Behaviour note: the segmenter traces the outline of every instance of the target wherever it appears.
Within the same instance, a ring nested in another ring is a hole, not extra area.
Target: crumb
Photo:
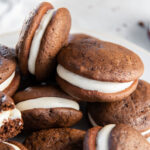
[[[140,21],[139,23],[138,21],[138,25],[141,27],[145,27],[145,26],[144,22]]]
[[[150,39],[150,23],[145,23],[141,21],[139,21],[138,24],[139,26],[145,29],[147,33],[148,39]]]

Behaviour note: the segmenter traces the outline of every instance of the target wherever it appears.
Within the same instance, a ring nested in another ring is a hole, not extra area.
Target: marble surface
[[[79,29],[79,31],[85,30],[107,33],[121,37],[130,41],[150,51],[150,40],[147,34],[147,28],[150,21],[150,13],[149,8],[150,4],[150,0],[51,0],[51,1],[55,7],[66,7],[70,10],[72,17],[72,29]],[[39,3],[39,0],[0,0],[0,33],[3,33],[17,30],[21,28],[24,19],[27,15],[29,11]],[[142,21],[146,25],[145,29],[137,24]]]
[[[25,18],[25,17],[34,6],[35,8],[35,1],[37,0],[0,0],[0,34],[7,33],[5,32],[10,32],[20,29],[22,25]]]

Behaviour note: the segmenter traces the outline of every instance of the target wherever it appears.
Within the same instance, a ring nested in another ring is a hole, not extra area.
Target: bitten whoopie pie
[[[79,109],[79,104],[75,101],[69,96],[67,95],[56,86],[50,86],[44,85],[46,86],[40,86],[30,87],[26,89],[15,94],[14,99],[16,103],[16,106],[22,113],[23,118],[24,122],[24,126],[25,130],[36,130],[49,128],[56,127],[69,127],[73,125],[79,121],[82,117],[82,113]]]
[[[66,128],[57,128],[55,129],[43,130],[36,132],[32,133],[31,136],[27,137],[24,144],[29,150],[64,150],[82,150],[83,148],[83,141],[85,133],[85,131],[80,130],[76,129]]]
[[[4,93],[0,92],[0,141],[7,140],[5,139],[11,138],[15,136],[19,133],[20,133],[20,132],[23,127],[23,123],[21,115],[21,112],[16,108],[14,103],[12,99]]]
[[[20,76],[18,72],[17,70],[16,72],[16,66],[15,55],[13,49],[11,49],[5,46],[0,45],[0,91],[2,91],[6,93],[7,95],[12,96],[14,94],[18,87],[20,82]]]
[[[150,150],[150,145],[147,141],[138,131],[131,127],[127,125],[121,124],[116,125],[114,124],[110,124],[103,127],[103,128],[98,126],[90,129],[87,132],[84,139],[84,143],[83,150]]]
[[[0,145],[0,150],[26,150],[28,149],[24,147],[21,143],[14,141],[8,141],[6,142],[1,142]]]
[[[60,52],[58,56],[57,77],[57,81],[61,88],[68,94],[81,100],[92,102],[108,102],[120,100],[128,96],[136,89],[139,77],[143,74],[144,68],[143,64],[140,58],[136,54],[122,46],[108,42],[102,41],[90,36],[82,34],[75,34],[70,37],[70,41],[68,46],[64,47]]]
[[[28,19],[24,24],[22,29],[18,43],[16,47],[18,56],[19,63],[21,70],[21,71],[24,75],[28,74],[28,72],[34,75],[35,75],[38,80],[44,80],[49,77],[50,74],[54,71],[55,65],[56,60],[55,59],[56,55],[59,51],[61,47],[62,47],[68,43],[68,37],[71,25],[71,17],[69,11],[65,8],[60,8],[56,10],[51,4],[47,2],[43,2],[34,10],[31,13]]]
[[[130,125],[131,126],[142,133],[143,136],[148,137],[150,136],[150,84],[140,79],[136,90],[129,96],[121,101],[108,103],[89,103],[88,108],[88,113],[90,122],[95,126],[97,125],[101,125],[101,126],[113,123],[113,124],[117,124],[121,123]]]

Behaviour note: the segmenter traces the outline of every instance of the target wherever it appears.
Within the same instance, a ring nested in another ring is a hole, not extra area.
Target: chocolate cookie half
[[[32,133],[32,135],[26,138],[24,145],[30,150],[36,150],[40,149],[45,150],[82,150],[83,148],[83,141],[85,133],[85,131],[80,130],[76,129],[64,128],[58,128],[59,129],[40,130],[42,131]]]
[[[14,141],[8,141],[6,142],[1,142],[0,145],[0,150],[26,150],[28,149],[24,147],[21,143]]]
[[[84,101],[95,102],[108,102],[120,100],[128,96],[137,88],[138,78],[142,75],[144,70],[144,66],[140,58],[136,54],[122,46],[118,45],[108,42],[102,41],[90,36],[81,34],[75,34],[70,37],[70,41],[68,46],[64,47],[60,52],[58,56],[57,77],[57,81],[61,88],[70,95]]]
[[[18,56],[19,63],[22,73],[26,75],[29,72],[34,75],[35,75],[38,80],[44,80],[49,77],[50,74],[53,73],[55,66],[55,62],[56,62],[55,58],[57,53],[59,52],[60,48],[67,44],[68,38],[69,33],[71,25],[71,17],[69,11],[65,8],[54,9],[52,5],[51,4],[47,2],[43,2],[34,10],[31,13],[28,19],[24,24],[21,33],[18,43],[16,47]]]
[[[113,123],[113,124],[124,123],[122,124],[127,124],[131,126],[141,132],[143,136],[148,137],[150,136],[150,90],[150,84],[140,79],[136,90],[129,96],[121,101],[117,102],[105,103],[89,103],[88,107],[89,117],[90,120],[93,125],[101,125],[101,126]]]
[[[79,121],[82,117],[82,113],[79,109],[79,104],[75,101],[69,96],[67,95],[57,87],[53,86],[37,86],[35,87],[30,87],[26,89],[23,91],[18,92],[14,97],[15,103],[16,101],[16,106],[22,113],[23,118],[24,122],[24,128],[27,130],[36,130],[49,128],[56,127],[69,127],[73,125]]]
[[[21,112],[16,108],[14,103],[12,99],[8,96],[5,94],[1,92],[0,93],[0,141],[7,140],[9,138],[11,138],[15,136],[19,133],[20,133],[22,128],[23,128],[23,123],[21,115]]]
[[[11,52],[13,52],[12,49],[9,48],[5,46],[0,45],[0,91],[2,91],[6,93],[7,95],[12,96],[14,94],[18,87],[20,82],[20,76],[18,72],[16,70],[16,62],[14,54]]]
[[[150,145],[145,139],[138,131],[127,125],[122,124],[114,125],[116,124],[111,124],[103,127],[103,128],[98,126],[90,129],[87,132],[84,139],[84,143],[83,150],[150,150]]]

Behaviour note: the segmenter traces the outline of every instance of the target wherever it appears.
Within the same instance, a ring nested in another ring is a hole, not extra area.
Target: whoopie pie
[[[79,110],[80,108],[79,104],[71,97],[64,93],[59,87],[50,85],[43,85],[39,86],[29,87],[22,91],[18,92],[14,95],[14,100],[16,104],[16,107],[22,112],[22,116],[24,121],[24,129],[27,130],[37,130],[50,128],[55,127],[68,127],[72,126],[78,122],[82,117],[82,112]]]
[[[54,129],[43,130],[35,132],[34,132],[28,137],[26,139],[24,143],[24,144],[28,149],[29,150],[64,150],[82,150],[83,148],[83,140],[85,135],[85,131],[80,130],[76,129],[66,128],[56,128]]]
[[[138,131],[131,127],[127,125],[123,124],[119,124],[115,125],[116,124],[110,124],[103,127],[97,126],[88,130],[86,134],[84,139],[84,143],[83,150],[150,150],[150,145],[148,142]]]
[[[140,132],[141,132],[142,135],[148,138],[149,136],[150,138],[150,84],[147,82],[143,80],[139,80],[139,82],[137,88],[131,95],[126,98],[125,98],[120,101],[107,103],[106,102],[100,103],[89,103],[88,106],[88,113],[89,119],[92,125],[96,126],[98,125],[103,126],[109,124],[119,124],[121,123],[126,124],[131,126]]]
[[[80,34],[74,34],[70,36],[69,45],[63,48],[58,55],[57,77],[57,81],[60,87],[67,93],[73,97],[80,99],[78,100],[93,102],[108,102],[117,101],[122,99],[128,96],[136,89],[138,82],[138,78],[142,75],[144,70],[144,66],[140,57],[130,50],[126,48],[116,44],[108,42],[103,41],[88,35]]]
[[[55,70],[56,60],[55,58],[61,47],[62,47],[67,44],[68,40],[68,37],[71,25],[71,17],[69,11],[65,8],[54,9],[54,8],[50,3],[46,2],[43,2],[38,5],[38,7],[31,12],[28,18],[25,22],[22,28],[22,30],[16,48],[17,53],[19,62],[19,64],[22,74],[26,75],[29,73],[36,76],[37,79],[41,81],[45,80],[50,77],[49,76],[53,74],[54,70]]]
[[[0,45],[0,91],[2,91],[6,93],[7,95],[11,96],[15,93],[18,88],[20,81],[20,77],[17,67],[15,55],[15,50],[2,45]]]

